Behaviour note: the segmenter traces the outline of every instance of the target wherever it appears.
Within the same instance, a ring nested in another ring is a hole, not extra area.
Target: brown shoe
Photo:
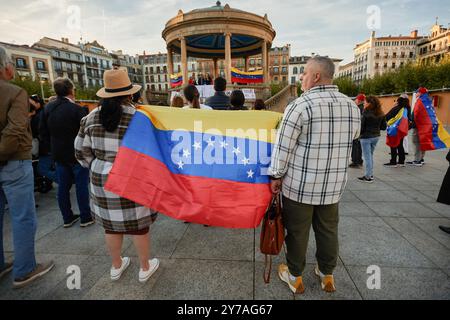
[[[0,271],[0,279],[7,274],[13,269],[13,263],[5,263],[4,268],[3,267]]]
[[[291,291],[295,294],[303,294],[305,290],[303,283],[302,276],[295,277],[295,280],[291,280],[290,275],[291,275],[289,271],[288,266],[284,264],[280,264],[278,270],[279,279],[286,283],[287,283]]]
[[[335,292],[336,290],[334,282],[334,278],[333,275],[325,275],[319,270],[318,266],[316,266],[314,271],[316,275],[320,278],[322,290],[329,293]]]
[[[33,281],[49,272],[54,266],[53,260],[49,262],[42,264],[37,264],[35,269],[23,278],[14,279],[13,286],[13,288],[20,288],[32,282]]]

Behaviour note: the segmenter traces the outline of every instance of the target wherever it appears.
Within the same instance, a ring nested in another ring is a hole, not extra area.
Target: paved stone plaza
[[[37,260],[54,259],[56,266],[49,274],[24,289],[11,289],[13,277],[7,276],[0,281],[0,299],[201,299],[282,299],[286,300],[299,299],[450,299],[450,236],[437,229],[439,225],[450,226],[450,207],[436,203],[437,194],[448,165],[445,159],[447,150],[436,151],[426,155],[426,165],[422,168],[383,168],[382,164],[388,161],[388,149],[381,140],[376,152],[375,183],[371,185],[360,183],[354,179],[361,174],[361,170],[350,169],[349,182],[340,206],[340,258],[335,274],[337,293],[327,294],[320,290],[320,284],[313,274],[315,248],[313,232],[311,233],[307,267],[304,274],[305,294],[294,296],[278,278],[276,272],[277,262],[285,260],[284,254],[275,259],[271,283],[265,286],[262,276],[264,258],[259,252],[259,230],[231,230],[205,227],[173,220],[161,215],[151,229],[153,254],[161,260],[161,267],[144,286],[138,282],[138,260],[130,238],[124,241],[124,255],[132,256],[132,263],[120,281],[112,283],[109,278],[110,261],[105,246],[102,229],[96,225],[82,230],[78,224],[69,229],[63,229],[54,191],[46,195],[38,195],[38,229],[36,239]],[[66,268],[71,265],[78,265],[82,271],[81,290],[68,290]],[[368,290],[366,283],[368,278],[367,269],[369,265],[378,265],[381,269],[381,290]],[[13,254],[9,218],[5,217],[5,255],[11,259]],[[75,196],[72,201],[76,209]]]

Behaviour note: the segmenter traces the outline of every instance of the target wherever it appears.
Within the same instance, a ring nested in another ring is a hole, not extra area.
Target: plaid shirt
[[[339,92],[336,86],[328,85],[315,87],[303,94],[286,108],[273,151],[271,166],[268,172],[275,178],[283,178],[282,191],[284,196],[296,202],[314,205],[326,205],[338,203],[344,190],[347,180],[347,169],[352,146],[352,141],[359,136],[361,123],[359,109],[351,99]]]
[[[142,230],[149,226],[156,218],[156,214],[149,209],[129,200],[120,197],[104,189],[104,187],[123,138],[130,122],[136,110],[132,105],[122,105],[123,114],[118,127],[114,132],[107,132],[101,124],[99,108],[95,109],[87,116],[81,120],[81,124],[79,132],[75,142],[75,154],[76,158],[81,165],[90,169],[90,207],[97,223],[101,224],[107,231],[122,232],[132,232]]]

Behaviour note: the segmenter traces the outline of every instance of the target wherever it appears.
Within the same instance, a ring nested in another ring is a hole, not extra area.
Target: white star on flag
[[[252,170],[248,170],[250,171],[247,171],[248,177],[249,178],[253,178],[254,172]]]
[[[229,144],[224,140],[225,141],[221,141],[220,144],[221,148],[227,149],[225,148],[228,147]]]
[[[207,140],[208,146],[214,147],[214,143],[216,143],[210,139],[212,138],[209,138],[208,142]]]
[[[181,160],[176,164],[178,164],[178,168],[181,169],[183,169],[184,164]]]
[[[240,154],[241,152],[239,149],[239,147],[235,148],[233,148],[233,153],[236,155]]]
[[[245,167],[247,164],[250,164],[250,159],[249,159],[245,157],[242,159],[242,161]]]
[[[195,142],[193,145],[194,149],[197,150],[201,148],[201,146],[200,142]]]
[[[189,158],[189,157],[191,154],[188,149],[183,149],[183,157],[188,158]]]

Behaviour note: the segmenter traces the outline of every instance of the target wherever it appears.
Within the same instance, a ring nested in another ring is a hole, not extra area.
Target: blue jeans
[[[51,169],[54,162],[50,155],[46,155],[48,156],[39,156],[38,171],[41,176],[45,176],[53,182],[57,182],[56,179],[56,171]]]
[[[22,278],[34,270],[36,266],[35,253],[35,237],[37,225],[34,195],[34,183],[32,163],[30,159],[21,161],[8,161],[7,165],[0,167],[0,270],[4,267],[5,262],[4,258],[3,243],[3,223],[5,204],[8,203],[13,235],[14,259],[13,274],[14,278]]]
[[[92,219],[90,211],[89,200],[89,192],[88,188],[89,178],[89,170],[78,164],[72,165],[63,164],[56,162],[56,168],[58,183],[58,192],[57,194],[59,207],[63,217],[64,223],[69,223],[72,219],[74,214],[72,210],[70,196],[70,191],[73,184],[75,182],[77,200],[80,213],[81,223],[86,222]]]
[[[376,146],[379,140],[379,137],[374,137],[376,138],[360,139],[360,140],[364,162],[365,172],[365,177],[369,178],[373,176],[373,154]]]

